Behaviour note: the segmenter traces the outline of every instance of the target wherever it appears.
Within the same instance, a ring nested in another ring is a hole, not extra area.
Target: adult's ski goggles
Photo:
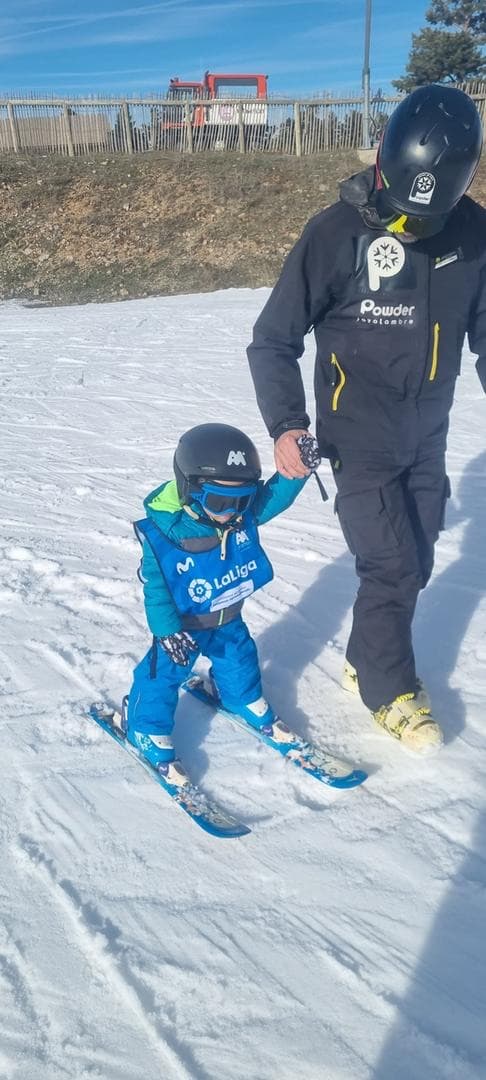
[[[382,228],[393,234],[411,234],[417,239],[426,239],[435,235],[441,231],[448,218],[449,214],[436,215],[425,217],[416,216],[397,211],[387,202],[386,193],[382,188],[375,193],[375,208]]]
[[[395,214],[388,220],[382,220],[383,227],[389,232],[398,235],[406,233],[412,235],[418,239],[426,239],[439,233],[447,222],[448,214],[440,215],[429,218],[423,218],[402,214]]]
[[[191,498],[201,506],[204,511],[208,511],[213,514],[241,514],[249,508],[257,494],[257,484],[239,485],[232,486],[228,485],[223,486],[209,481],[203,481],[198,488],[191,491]]]
[[[372,201],[382,228],[393,234],[409,234],[418,239],[427,239],[437,234],[442,230],[448,219],[450,213],[437,214],[422,217],[398,211],[390,204],[387,190],[389,186],[379,166],[379,152],[378,155],[376,173],[376,187]]]

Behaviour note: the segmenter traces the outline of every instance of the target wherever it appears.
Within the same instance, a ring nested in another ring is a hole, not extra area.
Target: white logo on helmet
[[[435,190],[436,184],[436,180],[432,173],[426,172],[421,172],[414,177],[409,197],[410,201],[424,205],[429,205]]]
[[[403,245],[393,236],[377,238],[370,243],[368,250],[367,257],[369,284],[371,291],[375,292],[379,290],[381,278],[391,278],[399,273],[405,263],[405,251]]]
[[[212,585],[205,579],[193,579],[188,586],[188,592],[192,600],[196,603],[203,603],[208,600],[209,600],[212,594]]]
[[[236,451],[230,449],[227,460],[227,466],[232,465],[237,466],[241,465],[246,467],[246,460],[245,453],[240,450]]]

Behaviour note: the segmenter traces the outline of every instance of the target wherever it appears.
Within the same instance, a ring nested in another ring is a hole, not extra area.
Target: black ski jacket
[[[441,233],[427,241],[401,242],[398,236],[367,226],[361,215],[372,191],[374,170],[369,169],[341,184],[340,201],[311,219],[285,263],[280,277],[257,321],[248,355],[259,406],[272,438],[276,438],[286,430],[310,426],[299,362],[304,350],[304,337],[313,327],[317,346],[315,381],[318,438],[322,454],[349,452],[390,458],[393,463],[411,459],[426,439],[444,447],[456,378],[459,373],[464,336],[468,332],[470,348],[479,355],[476,367],[483,387],[486,392],[486,210],[466,196],[461,199]]]

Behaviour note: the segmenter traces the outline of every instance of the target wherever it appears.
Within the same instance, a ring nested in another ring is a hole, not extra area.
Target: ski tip
[[[362,770],[356,769],[345,776],[339,777],[334,777],[328,781],[329,786],[341,789],[350,789],[359,786],[367,780],[369,774]]]
[[[238,823],[233,826],[221,827],[216,827],[210,823],[201,818],[194,818],[194,819],[204,831],[210,835],[220,838],[239,838],[250,834],[252,830],[246,826]]]

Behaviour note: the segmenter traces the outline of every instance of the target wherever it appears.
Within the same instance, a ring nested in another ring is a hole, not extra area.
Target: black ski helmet
[[[410,94],[397,106],[386,125],[377,157],[377,186],[384,206],[400,213],[422,218],[431,218],[449,214],[470,186],[479,162],[482,146],[482,123],[474,102],[466,93],[453,87],[434,84],[420,87]]]
[[[249,437],[237,428],[221,423],[205,423],[191,429],[181,436],[174,455],[174,470],[179,496],[183,504],[189,501],[191,487],[205,480],[243,481],[249,483],[257,482],[261,476],[261,465],[257,449]]]

